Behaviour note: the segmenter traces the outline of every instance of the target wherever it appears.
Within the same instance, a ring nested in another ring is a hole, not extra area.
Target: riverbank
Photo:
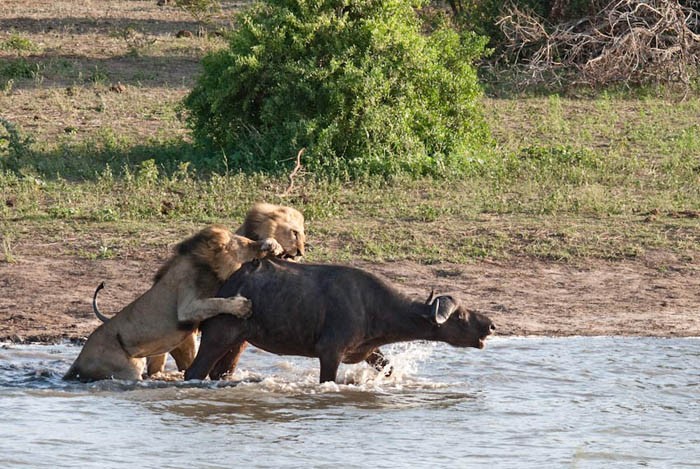
[[[398,285],[409,295],[422,298],[433,287],[440,292],[451,292],[471,308],[489,315],[496,323],[499,335],[544,335],[548,336],[611,335],[676,337],[700,336],[700,264],[650,255],[644,261],[626,262],[592,261],[577,265],[529,260],[459,264],[440,263],[428,265],[407,261],[379,263],[357,262],[353,264],[384,276]],[[29,342],[51,342],[83,339],[100,324],[91,310],[91,298],[96,285],[103,279],[108,287],[100,295],[101,310],[111,313],[117,311],[149,287],[151,278],[167,254],[165,249],[160,256],[152,254],[116,260],[89,260],[73,257],[49,257],[23,254],[15,263],[0,263],[0,341]]]

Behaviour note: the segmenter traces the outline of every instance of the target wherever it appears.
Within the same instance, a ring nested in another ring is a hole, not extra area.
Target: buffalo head
[[[481,349],[485,347],[485,339],[495,332],[496,326],[487,316],[464,308],[456,299],[448,295],[435,296],[433,291],[426,302],[429,308],[429,318],[439,329],[439,337],[451,345],[461,347],[473,347]]]

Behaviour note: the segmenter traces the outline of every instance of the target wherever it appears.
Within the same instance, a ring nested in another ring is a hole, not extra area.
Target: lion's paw
[[[244,319],[250,317],[252,314],[252,302],[251,300],[240,295],[236,295],[235,297],[229,298],[229,300],[233,305],[231,312],[233,315]]]
[[[266,238],[263,242],[261,246],[261,251],[271,254],[275,256],[279,256],[284,253],[284,249],[276,239],[272,238]]]

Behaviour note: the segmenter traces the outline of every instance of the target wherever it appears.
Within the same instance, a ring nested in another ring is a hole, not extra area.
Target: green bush
[[[488,131],[478,108],[477,99],[481,91],[472,62],[484,54],[486,39],[471,33],[460,33],[443,25],[430,34],[424,33],[415,9],[425,2],[398,0],[271,0],[254,6],[237,16],[238,29],[230,35],[228,48],[208,55],[203,61],[204,72],[185,101],[195,140],[215,151],[223,151],[229,163],[248,170],[282,171],[292,167],[294,157],[300,148],[306,148],[303,163],[307,170],[342,178],[373,174],[388,175],[400,172],[412,174],[435,174],[460,168],[477,146],[488,139]]]
[[[0,117],[0,170],[7,169],[16,171],[31,152],[32,138],[24,135],[16,125],[10,121]]]

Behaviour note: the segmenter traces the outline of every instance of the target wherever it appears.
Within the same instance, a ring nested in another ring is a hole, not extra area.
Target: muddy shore
[[[457,296],[471,308],[487,314],[495,321],[500,335],[541,335],[554,336],[599,335],[654,336],[667,337],[700,336],[700,264],[684,262],[662,256],[629,262],[591,262],[576,266],[532,260],[426,265],[408,262],[374,264],[360,263],[355,265],[387,277],[408,294],[417,297],[426,296],[431,288]],[[91,298],[97,284],[103,280],[108,287],[100,295],[100,305],[104,312],[116,312],[148,288],[152,277],[165,258],[156,256],[136,259],[90,260],[72,257],[48,257],[24,255],[13,263],[0,263],[0,341],[25,342],[51,342],[83,339],[100,324],[91,311]]]

